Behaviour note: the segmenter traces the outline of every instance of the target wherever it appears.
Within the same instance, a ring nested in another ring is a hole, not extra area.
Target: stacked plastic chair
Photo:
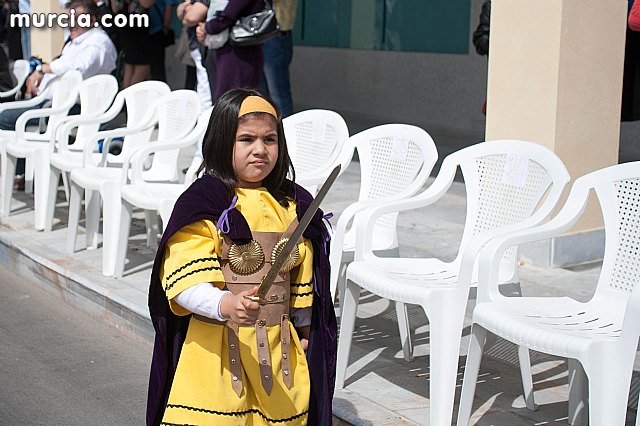
[[[62,76],[52,79],[43,92],[31,100],[14,102],[9,104],[0,104],[0,111],[15,108],[20,108],[39,105],[51,96],[51,106],[26,111],[17,119],[15,131],[0,131],[0,155],[2,159],[2,176],[1,180],[2,198],[0,213],[6,217],[10,214],[13,191],[13,181],[18,158],[25,158],[25,192],[31,192],[33,188],[34,169],[38,171],[39,181],[35,187],[34,202],[34,208],[36,215],[34,223],[37,230],[45,229],[45,215],[44,201],[48,186],[49,150],[48,142],[55,134],[59,125],[64,119],[77,100],[82,77],[78,71],[69,71]],[[43,133],[27,131],[27,124],[31,119],[48,118],[47,130]]]
[[[96,166],[100,163],[116,166],[122,164],[124,155],[110,155],[108,147],[111,138],[124,137],[127,143],[127,151],[139,144],[148,141],[151,133],[145,125],[145,119],[154,101],[171,92],[168,85],[158,81],[144,81],[129,87],[117,93],[117,82],[113,76],[102,75],[87,79],[101,84],[88,83],[95,90],[80,90],[81,104],[86,96],[94,104],[94,114],[83,114],[77,117],[71,117],[61,126],[58,136],[51,142],[49,159],[50,167],[49,187],[46,196],[46,229],[50,229],[54,216],[60,175],[66,182],[70,172],[76,168]],[[125,129],[96,134],[100,125],[112,121],[126,107],[127,115]],[[72,129],[78,127],[74,145],[69,145],[69,135]],[[97,246],[96,233],[92,233],[87,246]],[[99,152],[99,140],[103,145],[102,153]],[[94,218],[97,213],[92,212]]]
[[[570,395],[582,396],[585,389],[573,389],[585,385],[581,372],[585,372],[588,380],[589,425],[624,425],[629,391],[640,330],[640,161],[609,167],[583,176],[576,180],[562,209],[551,221],[535,227],[500,235],[488,244],[479,257],[478,290],[477,306],[474,311],[471,338],[465,371],[458,420],[459,426],[468,424],[483,349],[488,331],[518,345],[525,351],[529,349],[569,359],[577,368],[569,375],[577,378],[571,382]],[[580,302],[569,297],[530,297],[508,298],[501,295],[499,290],[501,259],[513,246],[546,239],[563,234],[573,226],[583,214],[592,190],[597,196],[604,220],[605,238],[603,264],[595,293],[588,302]],[[530,395],[533,403],[531,373],[527,359],[522,363],[525,395]],[[579,401],[569,399],[569,423],[573,423]]]
[[[132,164],[125,164],[125,168],[130,167],[131,172],[121,175],[123,179],[130,176],[128,180],[121,188],[122,204],[116,258],[116,267],[115,276],[119,278],[123,275],[133,212],[135,208],[144,209],[146,221],[150,222],[150,216],[160,215],[163,228],[167,224],[176,201],[181,194],[194,180],[201,164],[193,162],[187,171],[183,183],[159,182],[149,182],[144,179],[144,163],[147,156],[152,154],[157,155],[162,152],[187,149],[194,146],[205,135],[212,109],[209,108],[200,114],[196,127],[185,137],[172,141],[159,141],[141,149]],[[158,230],[152,227],[147,227],[147,242],[153,242]]]
[[[544,146],[528,142],[508,140],[481,143],[461,150],[446,157],[437,176],[427,190],[410,198],[381,203],[363,213],[356,229],[355,259],[346,269],[346,290],[341,298],[342,310],[338,349],[336,387],[340,389],[344,387],[357,306],[361,289],[396,302],[420,305],[429,319],[430,425],[451,425],[460,340],[469,289],[476,281],[475,263],[478,252],[492,238],[510,230],[527,228],[539,224],[551,213],[570,177],[560,159]],[[427,206],[442,198],[452,183],[459,167],[464,178],[467,197],[467,212],[464,230],[457,257],[451,263],[434,258],[383,258],[375,255],[376,221],[385,215]],[[511,250],[501,259],[499,282],[506,283],[517,281],[515,250]],[[406,359],[410,345],[408,319],[403,310],[397,309],[400,332]]]
[[[71,193],[69,211],[67,250],[72,254],[75,250],[75,243],[80,213],[82,193],[85,192],[85,205],[88,237],[97,243],[100,200],[103,205],[103,256],[102,273],[107,276],[113,276],[115,271],[117,239],[120,225],[121,203],[121,187],[127,178],[128,168],[97,166],[90,164],[82,168],[72,169],[70,177]],[[158,126],[157,139],[162,141],[171,140],[178,140],[186,136],[194,127],[199,113],[200,103],[196,93],[190,90],[179,90],[170,93],[157,100],[148,110],[142,121],[141,129],[134,133],[131,129],[117,129],[99,133],[93,138],[108,138],[116,136],[125,136],[123,150],[120,155],[124,157],[123,164],[131,162],[144,146],[150,142],[148,135]],[[177,163],[179,150],[159,152],[155,155],[149,169],[143,172],[143,179],[150,181],[177,181],[180,176]],[[126,136],[133,136],[139,134],[146,136],[130,144]],[[90,140],[85,149],[85,155],[93,144]]]
[[[319,187],[326,179],[332,170],[343,145],[349,137],[348,127],[343,117],[334,111],[319,109],[313,109],[299,112],[283,119],[283,124],[289,153],[296,172],[296,182],[313,194],[317,192]]]

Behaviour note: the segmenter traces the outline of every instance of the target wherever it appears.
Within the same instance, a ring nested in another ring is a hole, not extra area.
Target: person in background
[[[228,42],[221,47],[215,50],[216,56],[216,71],[214,95],[212,100],[214,104],[223,93],[235,88],[259,88],[262,75],[263,63],[262,46],[234,47]],[[196,32],[199,43],[204,43],[206,34],[218,34],[232,27],[239,18],[260,12],[265,8],[264,0],[230,0],[224,10],[216,12],[216,15],[205,23],[199,23]]]
[[[9,61],[3,48],[0,46],[0,92],[4,92],[12,89],[14,86],[12,75],[9,68]],[[10,99],[0,99],[3,101],[6,101]]]
[[[175,0],[156,0],[152,7],[148,10],[150,24],[149,28],[150,40],[150,54],[151,58],[150,69],[150,79],[166,82],[165,57],[166,44],[165,40],[170,34],[171,23],[173,15]]]
[[[289,67],[292,59],[293,51],[293,43],[292,30],[295,24],[298,5],[298,0],[273,0],[273,6],[279,26],[279,33],[262,45],[264,58],[263,75],[260,87],[272,97],[281,110],[283,118],[290,116],[293,112],[293,104],[291,90]]]
[[[146,80],[150,73],[151,55],[151,43],[149,33],[149,29],[145,27],[127,27],[119,28],[119,40],[124,56],[124,72],[122,84],[124,88],[140,82]],[[153,6],[156,0],[114,0],[112,3],[112,9],[115,14],[146,14],[149,8]]]
[[[628,24],[630,29],[634,31],[640,31],[640,2],[636,2],[634,1],[631,7],[628,18]]]
[[[28,60],[31,56],[31,38],[30,27],[25,27],[20,28],[21,34],[21,40],[22,52],[23,58]],[[31,12],[30,0],[19,0],[18,8],[20,14],[30,14]]]
[[[90,15],[92,25],[88,28],[77,26],[70,27],[70,42],[65,45],[60,56],[51,62],[38,65],[27,79],[26,84],[26,91],[35,95],[45,90],[51,79],[72,70],[80,71],[84,79],[101,74],[110,74],[115,67],[116,59],[116,49],[107,34],[99,27],[94,27],[98,14],[98,8],[93,0],[72,0],[65,6],[69,10],[75,10],[76,15],[86,13]],[[41,108],[47,101],[46,100],[38,105],[29,108],[11,109],[0,112],[0,130],[15,130],[15,125],[18,118],[22,113],[28,110]],[[14,182],[15,189],[22,189],[24,184],[24,161],[19,161],[16,170],[16,178]],[[76,105],[70,113],[78,113],[80,108]]]
[[[488,58],[489,50],[490,20],[491,8],[491,0],[485,0],[482,6],[482,9],[480,14],[479,23],[472,37],[473,44],[478,55],[487,56]],[[482,107],[482,111],[486,116],[486,99]]]
[[[204,47],[197,41],[196,31],[196,27],[205,21],[210,3],[209,0],[186,0],[178,6],[176,12],[177,16],[187,28],[187,34],[189,38],[189,48],[196,70],[196,91],[201,101],[201,106],[203,110],[212,106],[212,101],[209,72],[202,63]]]

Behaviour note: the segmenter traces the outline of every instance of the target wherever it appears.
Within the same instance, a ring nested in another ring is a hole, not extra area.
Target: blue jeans
[[[291,89],[289,75],[289,66],[292,60],[293,48],[292,31],[278,32],[278,34],[263,44],[264,66],[261,87],[264,91],[268,92],[280,109],[283,117],[291,115],[293,111]]]
[[[11,109],[0,112],[0,130],[15,130],[16,121],[20,115],[25,112],[30,110],[39,109],[44,105],[46,101],[45,101],[40,104],[32,107],[24,108]],[[29,124],[37,124],[37,120],[34,119],[29,122]]]

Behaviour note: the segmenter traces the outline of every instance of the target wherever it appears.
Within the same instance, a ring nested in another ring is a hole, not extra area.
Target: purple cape
[[[162,419],[188,326],[190,316],[176,316],[171,311],[159,277],[165,246],[170,237],[183,227],[199,220],[207,219],[215,223],[223,211],[229,207],[232,198],[220,180],[209,175],[205,175],[190,186],[178,199],[159,245],[153,266],[149,292],[149,306],[152,322],[156,333],[150,375],[147,408],[147,425],[158,425]],[[329,287],[329,235],[323,221],[322,211],[318,210],[304,234],[312,243],[314,251],[314,297],[312,322],[307,355],[311,384],[308,425],[332,425],[332,402],[335,380],[337,328],[335,313]],[[235,208],[228,213],[230,229],[228,236],[237,243],[244,244],[251,240],[251,232],[243,215]],[[297,203],[297,216],[302,217],[312,201],[312,196],[300,186],[294,184],[291,196]]]

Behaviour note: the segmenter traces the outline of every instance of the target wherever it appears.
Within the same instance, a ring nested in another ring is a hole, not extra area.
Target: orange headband
[[[238,116],[239,118],[246,114],[251,113],[260,112],[267,113],[273,116],[277,119],[277,114],[274,108],[268,101],[263,98],[259,96],[249,96],[244,99],[241,105]]]

